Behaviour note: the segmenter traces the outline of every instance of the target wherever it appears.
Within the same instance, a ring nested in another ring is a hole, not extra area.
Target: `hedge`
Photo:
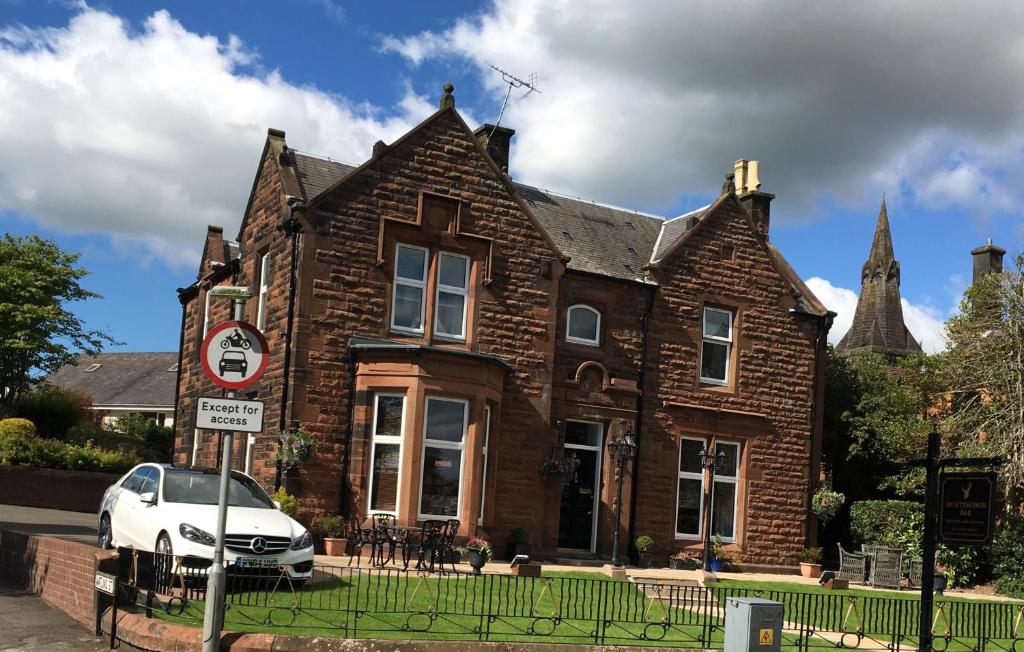
[[[136,454],[126,451],[110,451],[95,447],[88,443],[82,445],[70,444],[55,440],[43,439],[16,434],[0,434],[0,465],[31,466],[43,468],[123,473],[141,461]]]

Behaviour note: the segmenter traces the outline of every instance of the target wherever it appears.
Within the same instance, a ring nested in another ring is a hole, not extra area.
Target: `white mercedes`
[[[214,551],[220,472],[160,464],[143,464],[136,467],[105,491],[99,511],[98,546],[102,548],[125,546],[183,557],[212,560]],[[314,552],[311,534],[300,524],[285,514],[254,479],[234,470],[231,475],[225,546],[225,562],[239,568],[274,569],[283,566],[293,580],[302,580],[311,577]]]

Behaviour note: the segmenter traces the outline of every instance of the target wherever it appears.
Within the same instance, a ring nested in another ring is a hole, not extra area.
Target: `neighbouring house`
[[[160,425],[171,427],[174,423],[174,411],[178,364],[178,352],[113,352],[89,356],[80,356],[75,365],[65,365],[47,377],[46,383],[90,396],[92,415],[97,422],[105,424],[121,416],[136,414],[152,419]]]
[[[899,357],[922,352],[922,348],[905,324],[900,293],[901,265],[895,257],[886,205],[883,197],[868,258],[862,267],[862,284],[852,324],[837,346],[836,351],[844,356],[860,351],[881,353],[891,360]]]
[[[194,428],[197,398],[222,395],[203,375],[197,352],[207,329],[230,316],[230,301],[210,297],[209,288],[223,284],[248,285],[255,294],[244,314],[265,333],[272,355],[264,378],[241,395],[266,401],[265,431],[235,440],[234,459],[269,487],[282,481],[274,462],[280,429],[300,424],[319,441],[316,457],[286,479],[308,521],[325,512],[363,518],[374,511],[394,514],[401,523],[458,517],[461,536],[486,535],[500,551],[513,528],[526,528],[536,556],[553,557],[568,551],[607,558],[612,543],[616,474],[607,443],[628,430],[637,433],[638,453],[624,474],[621,528],[624,555],[637,534],[653,536],[656,555],[701,550],[708,498],[711,526],[739,562],[752,566],[796,566],[800,550],[817,536],[808,501],[820,475],[824,351],[832,317],[768,240],[771,194],[760,191],[757,161],[738,160],[712,204],[678,217],[658,216],[565,196],[514,182],[507,172],[513,130],[486,124],[473,132],[457,111],[448,85],[438,111],[392,144],[377,143],[370,158],[356,167],[293,150],[281,130],[269,129],[236,244],[210,226],[196,282],[182,290],[182,363],[175,463],[213,466],[222,454],[218,435]],[[541,463],[566,456],[579,462],[568,479],[541,477]],[[705,446],[722,453],[723,464],[712,483],[698,456]]]

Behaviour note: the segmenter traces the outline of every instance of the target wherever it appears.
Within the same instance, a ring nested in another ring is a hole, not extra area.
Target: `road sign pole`
[[[940,465],[940,435],[937,429],[933,428],[928,437],[928,451],[926,463],[926,492],[924,504],[924,523],[919,632],[919,650],[923,652],[931,652],[933,643],[932,626],[934,591],[934,574],[936,550],[936,498]]]
[[[223,451],[219,490],[217,525],[214,556],[208,577],[203,630],[203,652],[216,652],[220,649],[219,640],[223,624],[224,607],[226,590],[226,570],[224,566],[224,552],[233,442],[233,431],[223,431]],[[234,320],[243,321],[245,299],[235,299]],[[228,399],[235,399],[235,391],[228,391]]]

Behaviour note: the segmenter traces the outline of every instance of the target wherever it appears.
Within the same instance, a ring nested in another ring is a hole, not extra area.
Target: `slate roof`
[[[77,366],[66,365],[48,376],[46,380],[51,384],[85,394],[90,396],[94,407],[113,406],[157,406],[173,408],[177,375],[175,366],[178,360],[177,352],[118,352],[114,353],[102,353],[96,356],[79,356]],[[101,365],[93,371],[86,371],[96,364]]]
[[[289,150],[293,158],[297,178],[305,199],[309,200],[319,195],[332,185],[346,176],[356,167],[354,166],[292,150]]]

